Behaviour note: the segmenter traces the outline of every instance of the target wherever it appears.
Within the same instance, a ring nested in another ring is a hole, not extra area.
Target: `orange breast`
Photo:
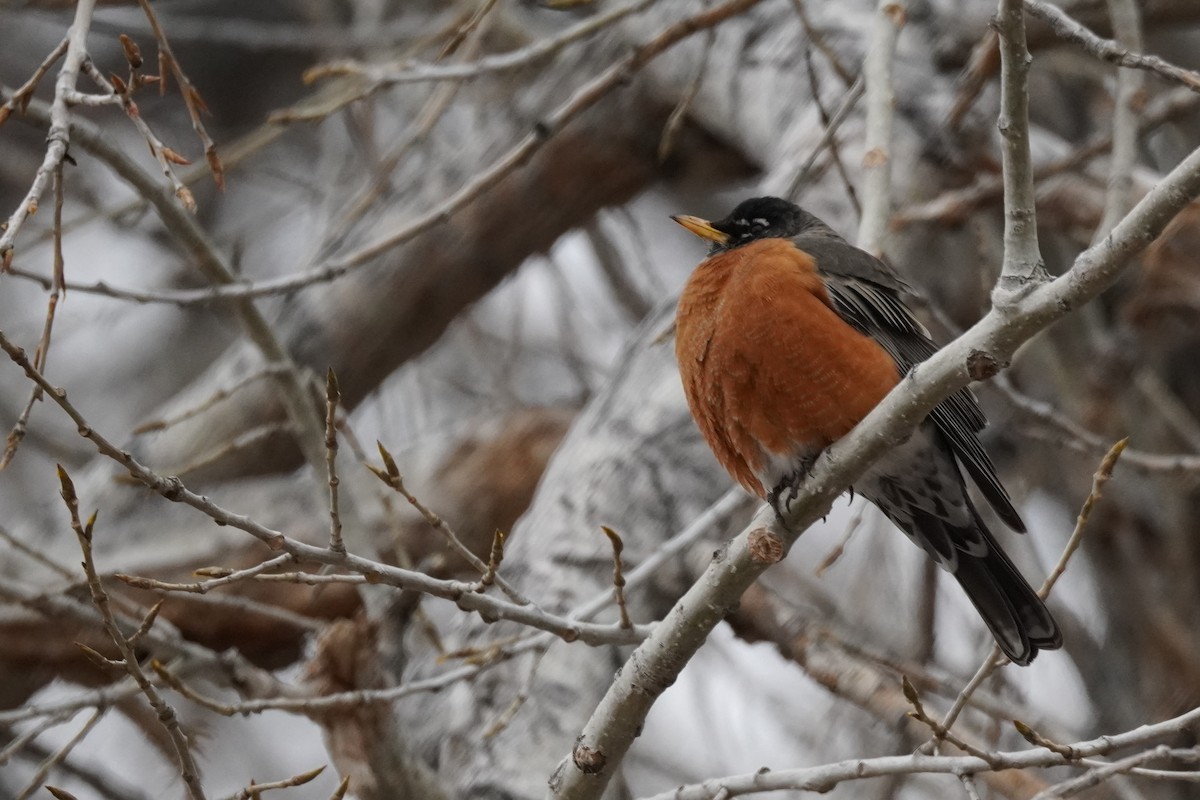
[[[834,312],[812,258],[785,239],[766,239],[716,255],[702,262],[686,284],[677,311],[676,350],[685,392],[694,418],[719,461],[743,486],[761,496],[774,487],[762,485],[759,476],[771,461],[812,456],[845,434],[867,414],[898,381],[900,376],[891,357],[872,339],[859,333]]]

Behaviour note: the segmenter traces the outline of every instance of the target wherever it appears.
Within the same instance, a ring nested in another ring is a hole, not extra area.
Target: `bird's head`
[[[719,220],[709,221],[698,217],[683,215],[673,216],[672,219],[693,233],[711,242],[710,254],[732,249],[760,239],[773,238],[789,238],[811,231],[832,232],[824,223],[795,204],[777,197],[757,197],[742,202],[727,216]]]

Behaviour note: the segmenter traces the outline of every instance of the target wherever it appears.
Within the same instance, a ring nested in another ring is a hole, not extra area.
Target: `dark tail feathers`
[[[989,628],[1001,650],[1013,663],[1023,666],[1029,664],[1041,649],[1058,649],[1062,643],[1061,632],[1046,606],[1026,581],[986,528],[979,521],[978,526],[989,548],[985,556],[974,556],[959,550],[954,575]]]

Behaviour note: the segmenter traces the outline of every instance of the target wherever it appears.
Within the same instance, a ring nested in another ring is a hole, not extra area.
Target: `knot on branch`
[[[1006,365],[990,353],[977,349],[972,349],[968,355],[966,361],[967,372],[973,381],[982,381],[994,377]]]
[[[751,559],[757,563],[768,564],[775,564],[785,556],[785,546],[781,536],[767,528],[757,528],[748,534],[748,546]]]
[[[598,774],[606,767],[607,758],[603,751],[597,748],[593,748],[583,744],[577,744],[572,753],[572,759],[577,768],[585,774]]]

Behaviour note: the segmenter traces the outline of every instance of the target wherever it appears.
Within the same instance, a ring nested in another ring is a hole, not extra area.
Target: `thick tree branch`
[[[858,246],[877,256],[882,256],[884,239],[890,221],[891,203],[891,181],[893,150],[892,134],[896,97],[893,82],[893,67],[898,36],[908,20],[905,3],[894,0],[880,0],[876,13],[871,42],[863,68],[866,94],[866,119],[861,193],[863,208],[857,238]]]
[[[993,302],[1000,307],[1006,307],[1013,295],[1017,296],[1047,279],[1038,244],[1032,159],[1030,149],[1028,74],[1032,59],[1026,45],[1022,0],[1000,0],[997,23],[1000,41],[1001,65],[1001,110],[997,125],[1002,137],[1005,223],[1004,232],[1004,259],[1000,280],[993,295]]]
[[[901,443],[938,402],[969,383],[981,364],[999,367],[1008,363],[1017,347],[1109,286],[1127,262],[1159,234],[1174,215],[1200,193],[1200,150],[1196,150],[1159,183],[1104,240],[1081,254],[1070,271],[1019,299],[1003,312],[994,309],[967,332],[914,369],[857,427],[826,451],[810,475],[784,526],[773,519],[773,512],[764,507],[752,525],[729,544],[671,612],[631,656],[578,738],[571,755],[562,762],[551,780],[550,798],[586,800],[599,797],[642,727],[647,713],[663,690],[670,686],[712,629],[767,567],[752,542],[764,536],[776,536],[787,546],[829,509],[833,501],[884,451]]]

